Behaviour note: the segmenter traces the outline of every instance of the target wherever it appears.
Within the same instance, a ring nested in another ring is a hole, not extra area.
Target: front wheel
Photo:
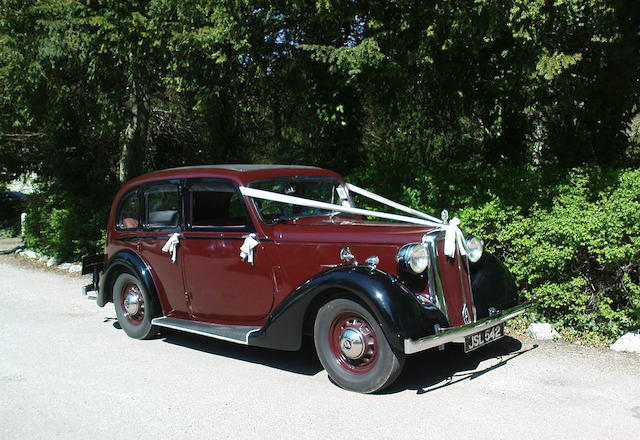
[[[157,327],[152,325],[151,320],[157,315],[156,304],[151,297],[140,280],[130,273],[121,273],[116,279],[113,285],[112,296],[118,322],[127,335],[136,339],[148,339],[154,337],[158,332]]]
[[[404,362],[404,354],[393,351],[376,320],[366,308],[351,300],[341,298],[332,300],[319,309],[314,326],[314,341],[317,354],[323,366],[332,380],[341,387],[349,390],[364,393],[371,393],[381,390],[392,383],[400,375]]]

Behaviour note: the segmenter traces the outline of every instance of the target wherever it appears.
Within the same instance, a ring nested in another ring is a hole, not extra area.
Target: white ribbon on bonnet
[[[456,217],[447,222],[392,201],[350,184],[346,184],[349,190],[399,210],[418,216],[422,218],[394,214],[357,208],[312,200],[258,189],[241,186],[240,190],[243,195],[249,197],[314,208],[337,212],[368,216],[434,227],[445,232],[445,239],[444,252],[447,257],[454,258],[456,247],[462,256],[467,254],[464,237],[459,227],[461,221]]]
[[[462,256],[468,255],[467,254],[464,237],[462,232],[459,227],[460,221],[457,217],[453,217],[446,226],[445,240],[444,247],[444,254],[449,257],[453,258],[455,254],[455,248],[457,247]]]
[[[444,254],[452,259],[455,255],[455,248],[457,247],[461,255],[467,255],[464,236],[459,226],[461,222],[457,217],[452,218],[447,224],[445,216],[442,220],[427,214],[392,201],[376,194],[363,189],[352,184],[347,184],[347,188],[351,191],[391,207],[435,222],[439,230],[445,230],[445,235]]]

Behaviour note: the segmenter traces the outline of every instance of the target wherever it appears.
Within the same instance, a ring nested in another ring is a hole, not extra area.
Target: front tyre
[[[404,354],[394,352],[387,341],[379,325],[369,311],[359,304],[350,300],[341,298],[332,300],[321,307],[317,314],[314,326],[314,342],[317,354],[323,366],[332,380],[344,389],[364,393],[371,393],[381,390],[392,383],[400,375],[404,362]]]
[[[140,280],[130,273],[121,273],[116,279],[112,288],[113,300],[118,322],[128,336],[137,339],[149,339],[155,336],[158,332],[158,328],[152,325],[151,321],[157,314],[156,302],[151,297]]]

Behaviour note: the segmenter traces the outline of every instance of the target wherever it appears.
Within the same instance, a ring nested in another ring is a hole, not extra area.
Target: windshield
[[[327,178],[304,178],[286,177],[261,180],[252,182],[249,186],[253,188],[327,203],[353,207],[354,205],[343,183],[339,180]],[[332,216],[338,214],[338,212],[268,200],[254,198],[253,202],[262,220],[268,223],[272,223],[314,216]]]

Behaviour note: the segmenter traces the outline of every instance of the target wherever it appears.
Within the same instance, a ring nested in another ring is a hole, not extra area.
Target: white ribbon
[[[462,256],[467,255],[463,234],[459,227],[461,221],[455,216],[448,224],[433,217],[369,192],[353,185],[348,184],[349,190],[399,210],[419,216],[424,218],[413,217],[344,206],[323,202],[267,191],[241,186],[240,190],[242,194],[249,197],[326,210],[380,218],[434,227],[445,232],[445,241],[444,252],[447,257],[454,258],[456,247]]]
[[[173,233],[167,241],[162,248],[162,252],[166,252],[170,253],[170,256],[173,263],[177,262],[176,261],[177,255],[177,246],[179,245],[180,233]]]
[[[383,204],[394,208],[400,210],[437,223],[441,223],[441,220],[437,218],[421,212],[401,204],[394,202],[389,199],[383,197],[352,184],[348,183],[347,186],[348,189],[353,192]]]
[[[241,193],[246,196],[301,206],[316,208],[331,211],[343,212],[352,214],[382,218],[410,223],[436,227],[441,227],[445,225],[441,222],[435,222],[407,216],[381,212],[349,207],[297,197],[246,187],[240,187]]]
[[[462,256],[466,255],[467,253],[463,234],[459,227],[460,221],[456,216],[450,220],[449,225],[444,225],[445,233],[444,254],[452,259],[455,255],[455,249],[457,248]]]
[[[246,236],[244,242],[240,248],[240,256],[243,261],[246,259],[249,264],[254,265],[254,251],[255,247],[259,244],[259,241],[255,239],[255,234],[250,234]]]

